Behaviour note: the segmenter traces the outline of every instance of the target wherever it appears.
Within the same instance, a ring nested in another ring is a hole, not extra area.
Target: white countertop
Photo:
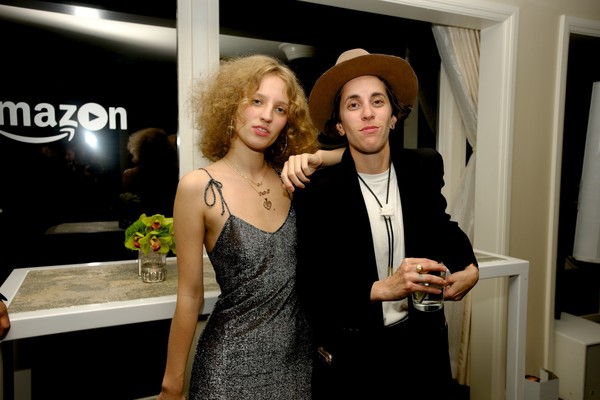
[[[51,334],[172,318],[176,302],[177,280],[176,258],[169,256],[167,280],[159,283],[143,283],[137,274],[137,260],[38,267],[14,269],[0,288],[0,292],[6,296],[12,326],[4,341],[33,337]],[[478,251],[476,255],[480,266],[480,279],[503,276],[511,276],[519,274],[525,264],[525,277],[528,264],[512,258]],[[209,260],[205,256],[204,268],[205,300],[201,314],[210,314],[220,292]]]
[[[11,321],[11,328],[4,341],[20,339],[51,334],[172,318],[176,302],[177,280],[176,258],[168,258],[167,279],[159,283],[143,283],[138,275],[137,260],[55,266],[15,269],[0,288],[0,292],[8,298],[7,304]],[[204,258],[205,299],[201,314],[210,314],[220,292],[209,260]]]

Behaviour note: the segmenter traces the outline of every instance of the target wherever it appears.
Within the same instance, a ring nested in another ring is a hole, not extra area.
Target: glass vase
[[[138,251],[138,260],[139,274],[144,282],[150,283],[161,282],[165,280],[167,276],[167,267],[166,254],[150,251],[146,254],[142,251]]]

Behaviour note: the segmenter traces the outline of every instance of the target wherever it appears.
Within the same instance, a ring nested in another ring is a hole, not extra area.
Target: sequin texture
[[[230,214],[213,250],[208,254],[222,292],[199,340],[192,368],[189,399],[251,399],[255,400],[310,399],[311,362],[308,323],[299,307],[295,283],[296,275],[296,216],[293,207],[282,226],[274,233],[263,231],[235,216]]]

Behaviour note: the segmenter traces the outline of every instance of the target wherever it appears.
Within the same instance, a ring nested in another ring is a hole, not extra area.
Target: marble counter
[[[8,305],[12,327],[4,341],[19,339],[57,333],[165,319],[172,318],[176,301],[177,279],[176,257],[169,257],[167,264],[167,279],[159,283],[144,283],[137,274],[138,268],[136,260],[16,269],[11,274],[0,289],[9,298]],[[220,292],[212,266],[205,257],[204,270],[205,302],[201,314],[209,314]]]
[[[48,309],[133,300],[167,296],[176,294],[178,276],[175,258],[169,258],[167,264],[167,279],[159,283],[145,283],[137,277],[137,261],[127,261],[110,264],[104,264],[83,268],[79,267],[45,268],[28,271],[18,291],[12,300],[9,307],[10,314]],[[210,264],[205,264],[204,273],[205,291],[219,291],[215,278],[214,271]]]

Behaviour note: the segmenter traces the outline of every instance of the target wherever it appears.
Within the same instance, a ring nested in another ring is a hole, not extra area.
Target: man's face
[[[347,137],[350,149],[362,154],[374,154],[382,151],[387,146],[390,129],[397,121],[396,117],[392,115],[392,106],[383,81],[377,77],[368,75],[355,78],[346,83],[342,89],[341,96],[339,117],[341,122],[336,124],[336,128],[339,134]]]

